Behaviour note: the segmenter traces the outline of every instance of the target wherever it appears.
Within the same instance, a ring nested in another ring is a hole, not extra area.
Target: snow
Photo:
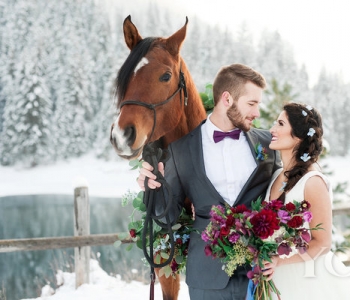
[[[133,281],[129,283],[121,280],[118,275],[115,277],[110,276],[103,270],[101,268],[96,260],[90,260],[90,284],[83,284],[77,289],[75,289],[75,274],[58,270],[56,276],[57,284],[62,284],[55,292],[48,284],[42,288],[41,297],[34,299],[37,300],[94,300],[99,299],[108,300],[125,299],[132,300],[147,299],[149,296],[150,286],[137,281]],[[184,281],[181,281],[181,286],[179,296],[179,300],[185,300],[189,299],[187,286]],[[158,281],[155,285],[155,299],[162,299],[161,289]],[[35,300],[33,299],[22,299],[25,300]]]
[[[8,167],[0,166],[0,197],[4,196],[17,195],[60,194],[73,195],[75,187],[88,185],[90,196],[103,197],[119,197],[125,193],[128,189],[133,190],[139,190],[136,181],[138,174],[138,170],[131,170],[131,168],[126,160],[107,161],[95,159],[93,154],[89,154],[78,158],[60,162],[55,164],[25,169],[17,167]]]
[[[107,161],[95,159],[92,153],[79,158],[62,161],[52,165],[40,166],[29,169],[25,169],[17,167],[6,167],[0,166],[0,196],[39,194],[73,194],[75,186],[88,185],[90,196],[111,197],[120,197],[129,190],[134,191],[139,191],[136,181],[138,170],[132,170],[127,161],[123,160]],[[75,289],[75,274],[57,270],[57,285],[62,285],[55,290],[49,285],[43,287],[41,296],[35,300],[61,300],[118,299],[147,299],[149,295],[149,285],[134,281],[129,283],[122,281],[118,275],[116,277],[110,276],[100,268],[97,261],[91,259],[90,274],[90,282]],[[350,157],[330,157],[323,160],[334,173],[330,178],[334,186],[338,182],[349,181]],[[189,299],[187,284],[182,280],[179,299],[184,300]],[[162,299],[160,286],[158,281],[155,286],[155,299]],[[349,186],[347,192],[350,193]]]

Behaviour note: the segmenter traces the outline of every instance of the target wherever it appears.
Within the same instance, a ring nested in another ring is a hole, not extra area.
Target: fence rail
[[[118,241],[124,244],[127,243],[133,243],[132,238],[118,238],[121,233],[111,234],[90,234],[90,209],[88,191],[87,187],[77,187],[74,191],[74,236],[56,237],[49,237],[22,239],[14,239],[0,240],[0,253],[23,251],[29,251],[44,250],[66,248],[75,248],[75,258],[76,288],[85,283],[89,283],[89,272],[90,246],[110,245]],[[338,205],[333,208],[333,215],[346,214],[350,215],[350,205]],[[350,260],[343,262],[348,266],[350,266]]]
[[[74,236],[54,237],[50,238],[48,237],[40,238],[20,239],[16,239],[0,240],[0,253],[22,251],[47,250],[52,249],[71,248],[87,246],[93,246],[110,245],[117,241],[121,241],[121,243],[131,243],[133,242],[131,238],[124,239],[120,239],[118,234],[93,234],[95,235],[81,236]]]

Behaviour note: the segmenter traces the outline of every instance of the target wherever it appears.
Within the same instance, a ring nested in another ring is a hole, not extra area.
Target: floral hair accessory
[[[307,136],[308,136],[312,137],[315,133],[315,129],[314,128],[310,128],[307,134]]]
[[[307,114],[303,109],[302,112],[303,116],[307,116]]]
[[[280,187],[279,192],[283,192],[285,187],[286,187],[287,183],[288,182],[284,181],[282,183],[281,189]]]
[[[308,110],[312,110],[314,108],[312,106],[308,105],[306,105],[306,107]]]
[[[308,153],[304,153],[303,156],[300,157],[300,159],[304,161],[305,162],[306,162],[311,158]]]
[[[256,158],[258,160],[264,161],[265,160],[268,158],[268,153],[267,155],[266,148],[264,147],[262,147],[261,143],[257,143],[255,146],[255,151],[257,155]]]

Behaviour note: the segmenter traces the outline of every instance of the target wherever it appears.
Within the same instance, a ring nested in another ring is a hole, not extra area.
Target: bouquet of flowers
[[[304,228],[304,222],[310,222],[312,218],[309,202],[305,200],[301,202],[294,201],[284,205],[282,201],[278,200],[274,200],[270,202],[263,201],[263,203],[260,198],[252,204],[252,209],[247,209],[246,205],[239,205],[236,207],[213,206],[211,212],[211,221],[202,233],[201,237],[207,244],[205,248],[206,255],[221,259],[224,264],[223,267],[225,272],[231,277],[237,267],[241,265],[249,264],[254,268],[246,275],[251,279],[250,284],[253,283],[253,289],[254,299],[260,299],[262,300],[271,299],[272,292],[280,294],[272,280],[266,281],[261,272],[263,265],[263,261],[271,261],[271,255],[278,255],[283,258],[299,252],[301,254],[307,250],[311,236],[308,228]],[[320,229],[320,223],[314,229]]]
[[[174,257],[169,265],[162,267],[159,272],[159,276],[165,275],[167,279],[170,276],[176,277],[175,276],[185,271],[186,261],[187,261],[188,247],[190,239],[190,234],[193,230],[193,221],[192,216],[188,215],[184,209],[183,210],[177,222],[172,228],[175,244]],[[129,234],[136,244],[138,248],[142,249],[142,235],[146,211],[146,207],[143,201],[143,193],[142,191],[137,194],[131,193],[129,192],[123,195],[122,200],[122,205],[125,206],[132,202],[134,210],[130,217],[131,221],[128,225]],[[159,264],[165,261],[169,258],[171,247],[170,238],[167,232],[154,222],[153,225],[153,235],[154,241],[153,246],[154,252],[154,259],[155,263]],[[129,244],[127,251],[132,248],[133,244]],[[149,240],[146,236],[148,246],[149,244]],[[134,216],[137,211],[136,217]]]

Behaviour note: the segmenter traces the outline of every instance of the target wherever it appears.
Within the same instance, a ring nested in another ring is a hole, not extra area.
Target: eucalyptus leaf
[[[118,241],[115,241],[113,245],[115,246],[113,247],[117,247],[116,248],[121,246],[122,244],[123,243],[119,240],[116,240]]]
[[[165,252],[160,252],[161,257],[165,259],[168,259],[169,258],[169,254]]]
[[[161,269],[164,269],[164,274],[166,277],[167,279],[170,275],[171,277],[172,271],[172,270],[170,266],[168,265],[166,266],[165,266]]]
[[[133,244],[131,243],[126,247],[126,251],[130,251],[133,247]]]
[[[156,254],[155,259],[154,260],[156,264],[160,264],[161,260],[161,255],[160,254]]]
[[[175,260],[177,264],[181,264],[184,260],[183,256],[179,256],[181,255],[177,256],[176,255]]]
[[[118,238],[121,240],[123,240],[129,237],[131,235],[129,233],[123,232],[118,234]]]
[[[174,231],[176,231],[180,229],[182,225],[178,223],[174,225],[173,224],[172,229]]]

